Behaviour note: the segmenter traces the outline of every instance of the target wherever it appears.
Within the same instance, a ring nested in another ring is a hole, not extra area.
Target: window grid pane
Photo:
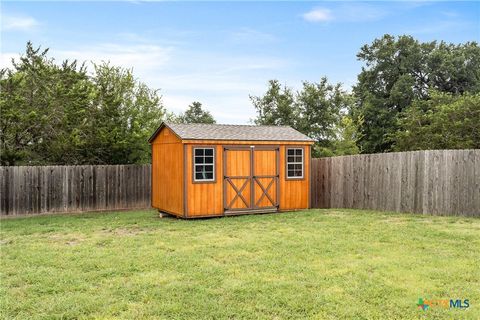
[[[291,149],[287,149],[287,178],[302,178],[303,176],[303,149],[301,148],[289,148]]]
[[[214,170],[215,172],[214,163],[214,148],[195,148],[194,155],[194,181],[214,181]]]
[[[209,156],[205,157],[205,159],[204,163],[211,163],[209,164],[213,163],[213,156],[211,157],[207,157]]]

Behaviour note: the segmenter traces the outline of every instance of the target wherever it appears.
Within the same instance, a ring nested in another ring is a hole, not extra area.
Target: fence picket
[[[313,206],[320,208],[329,208],[336,207],[381,210],[401,212],[427,213],[437,215],[460,215],[480,217],[480,150],[436,150],[381,154],[345,156],[328,158],[312,159],[312,168],[319,171],[312,174],[312,188]]]
[[[30,214],[36,214],[52,212],[72,212],[140,208],[150,208],[150,185],[151,165],[131,165],[107,166],[44,166],[0,167],[0,215],[4,216]]]

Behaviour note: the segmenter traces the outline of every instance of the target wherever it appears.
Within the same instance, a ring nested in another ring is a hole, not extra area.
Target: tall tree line
[[[276,80],[269,80],[265,94],[249,97],[257,112],[254,122],[260,125],[289,125],[315,139],[313,156],[325,156],[427,149],[464,148],[480,148],[480,48],[477,43],[451,44],[443,42],[420,42],[410,36],[395,37],[386,35],[360,48],[357,58],[364,63],[357,82],[349,93],[340,83],[330,83],[325,76],[317,82],[305,82],[296,90]],[[76,61],[65,61],[60,64],[48,57],[48,50],[41,50],[28,43],[25,54],[18,60],[13,61],[13,67],[0,70],[0,164],[7,165],[146,163],[150,161],[150,147],[146,141],[162,120],[184,123],[215,123],[213,116],[198,102],[193,102],[186,111],[177,115],[166,111],[159,93],[136,79],[130,70],[104,63],[94,64],[92,72]]]
[[[317,83],[304,82],[301,89],[296,91],[272,79],[263,95],[251,97],[252,102],[257,111],[257,117],[253,120],[258,124],[279,124],[290,125],[316,140],[314,155],[321,156],[413,150],[456,148],[480,148],[480,48],[477,43],[451,44],[443,42],[418,42],[412,36],[384,36],[361,48],[357,56],[364,64],[352,92],[347,93],[340,84],[329,84],[325,77]]]
[[[48,49],[35,48],[29,41],[26,47],[26,52],[17,60],[13,60],[13,68],[5,68],[0,71],[0,165],[87,164],[113,164],[146,163],[150,162],[150,147],[147,141],[150,136],[167,115],[158,91],[137,80],[130,70],[104,63],[93,65],[93,73],[89,73],[86,66],[75,61],[65,61],[59,65],[52,59],[48,57]],[[185,113],[178,115],[168,114],[170,119],[177,122],[202,122],[211,123],[216,122],[209,112],[204,110],[199,102],[194,102]]]
[[[358,82],[354,89],[355,104],[352,108],[355,118],[361,117],[362,123],[359,127],[362,137],[359,141],[359,145],[363,151],[368,153],[410,149],[406,146],[402,132],[407,132],[413,129],[412,124],[402,119],[411,117],[412,105],[423,105],[423,113],[436,112],[431,103],[425,104],[421,101],[428,101],[435,102],[434,96],[436,92],[445,94],[456,99],[466,94],[478,94],[480,90],[480,48],[474,41],[459,45],[436,41],[422,43],[409,36],[401,36],[397,38],[386,34],[382,38],[374,40],[372,44],[363,46],[357,56],[365,65],[358,77]],[[431,141],[429,148],[454,148],[456,145],[449,145],[437,144]],[[449,135],[447,127],[436,132],[442,135]],[[478,114],[470,115],[479,121]],[[418,139],[429,139],[426,135]],[[429,126],[425,122],[421,126]]]

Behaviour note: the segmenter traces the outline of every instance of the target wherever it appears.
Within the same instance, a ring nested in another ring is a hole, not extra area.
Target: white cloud
[[[166,66],[171,57],[172,47],[164,47],[152,44],[115,44],[107,43],[98,45],[88,46],[77,48],[70,50],[52,50],[56,58],[60,60],[68,59],[71,60],[76,59],[81,62],[85,61],[99,63],[102,61],[109,62],[113,65],[128,68],[133,68],[134,73],[142,74],[147,73],[151,70],[157,70],[162,67]]]
[[[185,111],[188,106],[189,105],[194,101],[195,101],[199,100],[191,97],[192,96],[178,94],[176,95],[167,94],[169,95],[164,95],[162,96],[162,100],[163,104],[168,111],[173,112],[178,114],[179,113]]]
[[[11,15],[2,15],[2,19],[1,26],[2,30],[15,30],[26,31],[31,30],[38,26],[39,25],[38,21],[34,19],[35,18],[29,16]]]
[[[322,8],[316,8],[304,14],[303,15],[304,20],[311,22],[326,22],[330,21],[334,18],[330,9]]]
[[[303,19],[309,22],[326,22],[334,20],[340,22],[361,22],[378,20],[389,14],[389,13],[382,4],[352,3],[346,3],[338,5],[331,9],[325,8],[316,8],[303,14]]]

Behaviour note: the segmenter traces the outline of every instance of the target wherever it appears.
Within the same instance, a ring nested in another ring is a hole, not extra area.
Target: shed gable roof
[[[175,133],[181,140],[231,140],[254,141],[288,141],[311,142],[314,140],[294,129],[288,126],[267,126],[245,125],[204,124],[179,124],[163,122],[160,126],[150,138],[148,142],[152,142],[163,127],[167,127]]]

